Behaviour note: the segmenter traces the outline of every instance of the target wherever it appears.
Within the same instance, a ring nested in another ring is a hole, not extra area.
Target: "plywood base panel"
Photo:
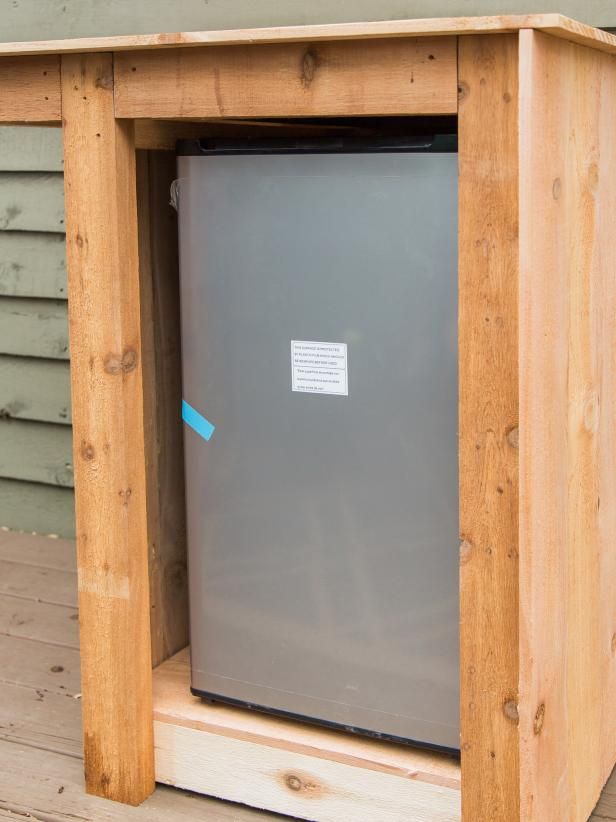
[[[402,818],[419,822],[457,822],[460,818],[460,778],[458,761],[449,756],[363,738],[229,707],[204,703],[190,694],[188,648],[154,670],[154,709],[156,781],[201,793],[316,822],[339,822],[346,819],[355,822],[399,822]]]

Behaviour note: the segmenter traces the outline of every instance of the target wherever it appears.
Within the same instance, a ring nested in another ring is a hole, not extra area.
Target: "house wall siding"
[[[67,322],[61,133],[59,129],[3,127],[0,131],[0,526],[72,536],[74,532],[68,333]]]

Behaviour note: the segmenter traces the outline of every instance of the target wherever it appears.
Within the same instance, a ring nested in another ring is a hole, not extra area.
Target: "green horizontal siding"
[[[8,126],[0,128],[0,171],[31,172],[62,172],[63,168],[62,145],[62,130],[58,128],[27,128],[16,126]]]
[[[0,422],[0,477],[17,479],[69,487],[73,487],[72,446],[72,434],[70,426],[49,424],[2,418]]]
[[[64,234],[38,233],[19,231],[0,231],[0,295],[62,299],[66,299],[66,267]]]
[[[70,382],[68,355],[62,161],[62,138],[61,129],[2,127],[0,131],[0,526],[68,536],[74,535],[74,513],[71,441]]]
[[[6,5],[2,18],[3,39],[24,40],[112,34],[150,32],[169,32],[242,27],[425,17],[541,12],[559,12],[598,26],[616,26],[616,9],[613,0],[531,0],[416,0],[286,0],[158,0],[146,3],[112,0],[102,3],[97,0],[20,0]]]
[[[71,420],[69,363],[65,361],[44,359],[37,359],[20,356],[0,356],[0,418],[10,418],[53,423],[68,424]]]
[[[0,172],[0,229],[13,231],[64,232],[63,178],[61,174],[32,172],[23,173],[15,172]]]
[[[74,497],[71,489],[57,486],[0,478],[0,526],[19,530],[70,537],[75,537],[74,512]]]
[[[66,301],[15,298],[11,297],[0,297],[0,354],[20,355],[43,358],[68,359],[68,326]]]

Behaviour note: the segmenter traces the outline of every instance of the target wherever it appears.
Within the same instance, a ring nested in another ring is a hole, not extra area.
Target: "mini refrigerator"
[[[457,349],[457,160],[455,136],[430,138],[228,144],[188,141],[178,145],[178,192],[192,690],[202,697],[388,739],[453,750],[459,749]]]

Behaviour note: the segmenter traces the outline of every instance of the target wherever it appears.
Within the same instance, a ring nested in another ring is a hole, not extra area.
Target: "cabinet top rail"
[[[524,29],[538,29],[564,39],[616,54],[616,36],[556,13],[540,14],[437,18],[275,27],[194,32],[163,33],[0,43],[0,56],[7,56],[157,49],[172,47],[235,45],[270,43],[368,39],[492,33],[509,33]]]

